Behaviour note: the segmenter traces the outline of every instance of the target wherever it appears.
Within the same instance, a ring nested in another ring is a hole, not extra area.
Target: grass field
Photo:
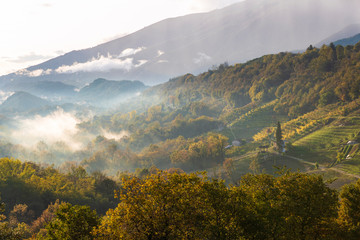
[[[253,167],[256,166],[257,172],[263,172],[271,174],[276,173],[279,169],[284,167],[293,171],[297,171],[322,174],[326,180],[331,181],[331,187],[338,188],[347,183],[355,181],[360,174],[360,145],[352,146],[347,146],[347,141],[354,140],[360,142],[360,111],[359,106],[355,101],[347,104],[338,103],[306,114],[290,121],[285,116],[277,115],[272,109],[272,104],[265,105],[240,116],[237,120],[233,121],[231,125],[233,132],[243,138],[247,138],[260,129],[262,130],[252,137],[256,140],[248,143],[252,148],[248,147],[245,155],[233,157],[236,171],[239,176],[248,172],[254,172]],[[276,121],[281,121],[284,135],[288,137],[287,141],[293,146],[284,156],[279,155],[272,149],[265,153],[259,153],[258,146],[268,144],[269,134],[274,134]],[[319,168],[315,170],[315,163],[319,163]],[[296,158],[287,157],[286,154]],[[343,156],[339,157],[340,152]],[[271,127],[271,131],[267,130]]]
[[[295,142],[292,144],[295,148],[294,153],[295,155],[304,159],[308,161],[315,162],[322,164],[330,164],[336,160],[337,153],[340,152],[349,140],[354,140],[356,137],[360,129],[360,117],[354,116],[347,117],[341,117],[334,121],[329,125],[322,128],[314,132],[309,134]]]

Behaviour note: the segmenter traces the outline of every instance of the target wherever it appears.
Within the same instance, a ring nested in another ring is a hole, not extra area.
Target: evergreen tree
[[[281,126],[280,122],[277,123],[276,136],[276,142],[277,150],[280,152],[282,152],[283,146],[282,133]]]

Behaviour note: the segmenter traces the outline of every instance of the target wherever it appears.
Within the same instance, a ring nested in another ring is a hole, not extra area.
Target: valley
[[[314,7],[312,1],[245,0],[221,9],[166,19],[132,33],[90,48],[72,51],[40,63],[0,77],[0,239],[269,239],[359,239],[360,235],[360,34],[359,2],[350,0],[345,4],[338,0],[318,0]]]

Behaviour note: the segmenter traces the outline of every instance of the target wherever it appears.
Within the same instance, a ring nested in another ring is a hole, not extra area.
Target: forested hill
[[[315,109],[318,105],[324,105],[338,101],[349,101],[359,97],[360,89],[360,42],[354,46],[324,46],[319,49],[310,46],[306,52],[300,54],[282,53],[264,56],[246,63],[229,66],[225,63],[197,76],[187,74],[173,79],[148,91],[149,95],[156,93],[165,97],[170,104],[177,106],[193,101],[198,101],[205,98],[223,99],[233,107],[241,107],[251,102],[263,103],[276,99],[280,99],[274,107],[277,112],[287,113],[290,117],[294,117]]]
[[[95,151],[82,162],[87,170],[109,170],[113,172],[121,168],[131,169],[155,166],[164,169],[174,167],[189,171],[208,169],[224,163],[227,157],[241,158],[245,154],[250,157],[238,162],[240,173],[249,172],[249,164],[254,160],[257,146],[261,144],[269,145],[269,138],[273,137],[274,127],[279,120],[283,124],[284,139],[295,144],[297,140],[315,131],[332,126],[346,125],[345,120],[350,121],[353,127],[346,130],[338,128],[339,135],[331,141],[323,136],[319,139],[326,139],[327,143],[311,142],[311,146],[323,146],[321,156],[312,153],[312,159],[307,159],[314,163],[318,161],[329,164],[336,160],[336,155],[343,144],[358,135],[357,118],[342,119],[341,117],[360,109],[356,101],[360,94],[360,43],[354,46],[324,46],[319,49],[310,46],[305,52],[300,54],[284,53],[264,56],[246,63],[230,66],[225,63],[197,76],[188,74],[172,79],[168,82],[145,90],[139,98],[133,100],[117,112],[106,116],[99,117],[95,120],[79,124],[84,130],[101,128],[113,131],[126,131],[127,137],[115,143],[113,151],[106,151],[107,141],[102,138],[93,141]],[[242,141],[243,146],[226,149],[224,148],[237,139]],[[134,105],[140,106],[136,111],[124,111]],[[271,171],[273,165],[269,163],[266,169]],[[294,165],[295,168],[307,169],[301,165]],[[334,132],[328,133],[334,136]],[[261,142],[266,139],[267,143]]]
[[[0,151],[10,156],[18,155],[25,159],[30,157],[49,163],[57,155],[77,163],[66,162],[58,169],[6,158],[0,158],[0,239],[92,239],[341,239],[359,239],[360,165],[360,42],[353,46],[342,47],[332,44],[318,48],[309,47],[306,52],[298,54],[286,53],[265,56],[246,63],[230,66],[225,63],[197,76],[188,74],[171,80],[167,83],[148,89],[140,96],[125,104],[129,106],[139,105],[139,111],[118,110],[77,125],[83,132],[101,128],[124,134],[120,138],[98,136],[79,151],[64,151],[59,144],[50,145],[39,143],[36,150],[30,151],[17,145],[1,142]],[[95,208],[102,214],[109,208],[105,216],[101,217],[88,206]],[[209,177],[195,170],[207,170]],[[108,177],[100,171],[114,176]],[[154,97],[150,103],[147,97]],[[341,191],[334,190],[343,186]],[[83,206],[70,204],[88,204]]]

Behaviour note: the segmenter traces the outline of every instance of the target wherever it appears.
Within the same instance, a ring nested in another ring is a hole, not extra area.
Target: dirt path
[[[360,179],[360,175],[352,174],[347,172],[334,167],[329,168],[325,167],[319,167],[320,170],[332,170],[336,172],[340,173],[344,175],[350,176],[355,178]],[[284,155],[287,157],[309,165],[315,166],[315,163],[310,162],[303,159],[287,155]]]

